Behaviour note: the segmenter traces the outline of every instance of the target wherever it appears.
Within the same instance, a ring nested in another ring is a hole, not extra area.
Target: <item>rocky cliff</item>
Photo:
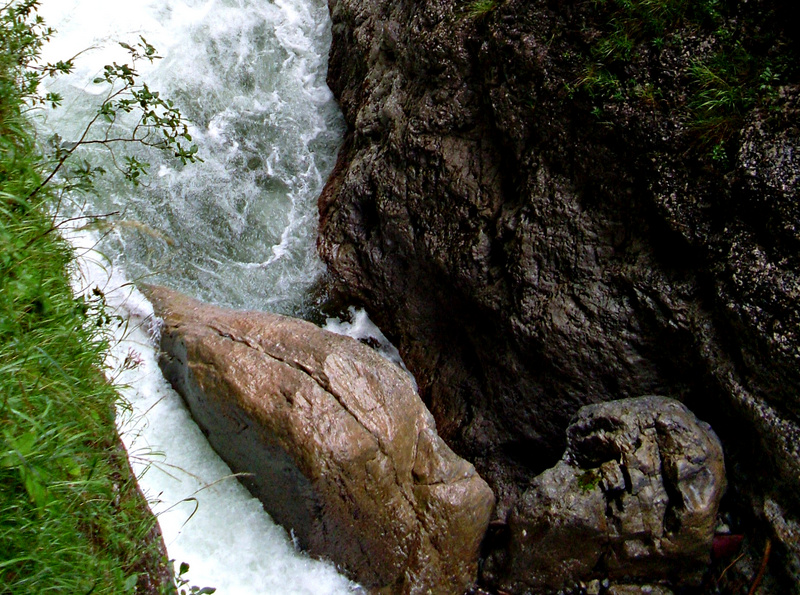
[[[408,0],[329,0],[334,27],[328,79],[350,127],[335,170],[320,199],[320,253],[328,265],[332,289],[364,305],[398,344],[446,441],[472,462],[498,495],[496,524],[502,524],[533,476],[552,466],[563,453],[567,423],[582,405],[646,394],[673,396],[714,427],[724,446],[729,474],[729,504],[755,549],[773,541],[770,569],[778,584],[800,584],[800,322],[798,268],[800,257],[798,44],[786,3],[766,0],[620,2]]]

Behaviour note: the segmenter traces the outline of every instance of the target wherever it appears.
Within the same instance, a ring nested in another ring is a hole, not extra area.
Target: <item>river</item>
[[[294,548],[290,534],[275,525],[210,448],[179,398],[164,380],[157,367],[151,306],[129,281],[161,283],[216,304],[272,311],[308,317],[315,313],[314,286],[323,268],[315,252],[316,198],[332,166],[343,132],[342,118],[325,82],[330,33],[326,2],[319,0],[44,0],[40,13],[58,32],[45,50],[45,60],[53,61],[79,54],[74,73],[46,85],[64,96],[63,107],[41,114],[39,125],[43,135],[57,131],[65,140],[76,139],[102,98],[102,86],[91,83],[106,63],[126,61],[126,52],[117,42],[135,44],[142,36],[157,49],[162,59],[138,68],[148,85],[173,99],[188,119],[203,162],[180,167],[158,152],[136,148],[136,158],[149,162],[151,175],[136,189],[116,175],[110,157],[101,147],[83,156],[110,171],[96,182],[97,193],[66,196],[58,215],[70,218],[116,213],[83,230],[81,218],[70,235],[82,263],[75,280],[78,290],[100,289],[121,321],[109,360],[110,374],[121,386],[129,407],[121,407],[117,418],[131,461],[162,528],[170,558],[190,564],[190,585],[217,587],[218,594],[341,594],[359,591],[329,563],[313,560]]]

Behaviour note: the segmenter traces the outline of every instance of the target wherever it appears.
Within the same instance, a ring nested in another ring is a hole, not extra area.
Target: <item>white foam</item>
[[[211,448],[180,398],[165,381],[158,368],[153,338],[155,330],[152,306],[118,268],[112,266],[92,249],[96,241],[92,234],[71,233],[69,238],[79,253],[80,273],[76,281],[76,291],[89,294],[95,287],[100,289],[113,313],[122,316],[124,323],[116,328],[113,346],[108,356],[109,376],[122,386],[122,394],[130,405],[130,410],[119,410],[118,424],[133,467],[158,519],[171,559],[190,564],[189,579],[192,585],[216,587],[218,595],[345,595],[362,591],[338,573],[332,564],[314,560],[296,550],[285,530],[274,524],[258,502],[238,482]]]
[[[138,68],[149,86],[172,98],[193,124],[192,134],[205,163],[179,167],[157,152],[137,149],[136,157],[153,165],[145,187],[134,192],[113,174],[98,182],[99,196],[75,207],[70,216],[119,211],[143,226],[116,229],[104,242],[103,249],[124,265],[131,278],[167,283],[186,293],[223,305],[303,314],[306,310],[306,294],[324,269],[315,251],[317,219],[316,198],[333,164],[344,128],[341,115],[325,82],[330,34],[326,3],[321,0],[281,0],[275,3],[256,0],[141,0],[123,5],[102,0],[44,0],[42,14],[59,32],[44,54],[48,62],[71,56],[91,45],[98,48],[80,55],[74,75],[48,83],[48,88],[65,96],[64,107],[47,114],[41,128],[57,132],[67,140],[78,135],[95,108],[101,86],[91,84],[105,63],[128,61],[117,41],[135,44],[142,34],[164,58]],[[88,156],[113,171],[103,150]],[[174,240],[169,244],[157,241],[160,236]],[[140,233],[149,228],[158,233]]]
[[[349,321],[334,317],[327,318],[324,329],[337,334],[348,336],[363,342],[375,349],[379,354],[389,361],[397,365],[408,374],[416,390],[418,388],[414,376],[407,368],[398,350],[369,317],[364,309],[351,306],[348,309]]]

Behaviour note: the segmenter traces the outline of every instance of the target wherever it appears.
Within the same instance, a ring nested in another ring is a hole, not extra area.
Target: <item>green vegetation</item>
[[[702,26],[720,19],[719,6],[721,0],[594,0],[594,5],[606,15],[605,34],[599,38],[597,45],[591,50],[594,56],[602,60],[631,60],[641,45],[650,45],[656,48],[662,47],[678,28],[685,26],[693,27]]]
[[[476,19],[484,17],[497,8],[497,0],[472,0],[467,7],[465,13],[468,18]]]
[[[600,485],[601,477],[600,472],[594,469],[590,469],[578,476],[578,486],[581,491],[585,493],[589,492],[595,489]]]
[[[74,256],[68,244],[56,233],[55,196],[65,190],[90,189],[92,177],[103,172],[82,162],[73,167],[71,158],[81,143],[98,143],[113,151],[112,143],[144,142],[166,147],[180,160],[194,160],[196,150],[180,143],[190,138],[177,110],[135,80],[135,71],[129,66],[112,65],[98,84],[110,85],[103,107],[76,144],[53,140],[49,154],[40,147],[26,114],[42,104],[58,105],[60,98],[56,94],[37,95],[41,78],[71,71],[71,61],[37,67],[41,47],[53,33],[36,13],[37,0],[17,0],[0,7],[0,594],[125,594],[155,588],[175,593],[175,586],[163,578],[166,561],[153,534],[155,521],[138,492],[114,426],[114,409],[120,400],[117,391],[103,376],[103,359],[108,346],[108,326],[111,322],[99,288],[89,297],[74,297],[69,281]],[[124,138],[115,134],[117,113],[140,111],[139,124]],[[126,160],[124,173],[135,183],[147,165]],[[132,58],[156,58],[144,39],[138,47],[130,47]],[[54,181],[56,172],[61,172],[59,186]]]
[[[798,64],[775,29],[767,20],[775,15],[745,12],[737,18],[729,14],[730,6],[718,0],[593,0],[599,16],[600,34],[595,36],[585,58],[584,72],[577,84],[567,90],[572,94],[581,89],[596,101],[637,101],[649,104],[654,108],[667,101],[668,94],[648,80],[650,72],[649,60],[658,55],[671,61],[688,85],[689,94],[681,100],[670,98],[663,109],[686,110],[699,147],[720,163],[726,161],[726,147],[733,136],[741,127],[743,117],[749,110],[775,96],[778,88],[797,74]],[[698,50],[700,45],[689,47],[689,38],[705,40],[705,47]]]
[[[747,112],[755,106],[776,96],[778,88],[791,68],[780,60],[755,56],[746,50],[743,44],[737,43],[731,46],[725,45],[708,60],[695,62],[690,69],[694,91],[689,100],[689,106],[693,115],[692,125],[702,146],[711,147],[711,155],[714,160],[723,163],[728,160],[725,148],[726,144],[740,128]]]

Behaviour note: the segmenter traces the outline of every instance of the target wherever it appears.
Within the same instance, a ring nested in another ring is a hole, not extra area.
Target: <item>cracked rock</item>
[[[679,402],[662,397],[649,396],[582,407],[567,431],[568,449],[558,464],[535,478],[511,511],[508,521],[510,543],[507,555],[487,561],[487,577],[508,592],[558,590],[579,580],[635,578],[672,581],[682,586],[698,583],[708,562],[718,506],[727,484],[721,442],[708,425],[700,421]]]
[[[370,591],[391,594],[431,593],[460,595],[475,581],[479,549],[494,503],[494,495],[472,465],[455,455],[437,434],[433,418],[415,391],[408,374],[356,340],[327,332],[310,323],[264,312],[238,312],[207,305],[162,287],[149,287],[147,293],[164,323],[161,335],[163,373],[190,406],[191,413],[215,449],[234,471],[252,474],[243,480],[277,522],[292,531],[303,547],[315,555],[331,559]]]

